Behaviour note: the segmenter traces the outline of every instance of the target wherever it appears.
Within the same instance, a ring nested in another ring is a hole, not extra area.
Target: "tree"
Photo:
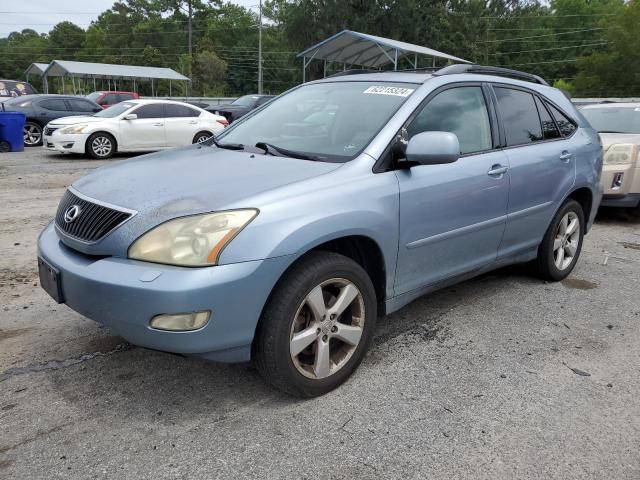
[[[216,55],[213,51],[207,50],[203,50],[196,54],[194,61],[194,80],[193,78],[194,92],[202,96],[219,95],[224,94],[224,81],[227,68],[227,64]]]

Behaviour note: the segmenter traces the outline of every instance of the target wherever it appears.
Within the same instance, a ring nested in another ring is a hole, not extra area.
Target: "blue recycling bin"
[[[25,114],[20,112],[12,112],[0,111],[0,152],[3,151],[20,152],[24,150],[24,135],[23,131],[26,120]]]

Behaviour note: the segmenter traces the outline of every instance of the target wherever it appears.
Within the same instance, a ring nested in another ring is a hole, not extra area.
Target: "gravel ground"
[[[529,277],[522,266],[503,269],[418,300],[393,315],[380,320],[373,348],[355,375],[338,390],[315,400],[299,401],[269,390],[249,365],[212,364],[130,346],[104,328],[53,302],[38,286],[35,256],[37,235],[53,215],[66,185],[103,162],[56,155],[36,149],[0,157],[0,478],[331,478],[477,478],[640,479],[640,302],[639,298],[640,224],[615,211],[602,211],[591,234],[586,237],[581,260],[569,279],[553,285]]]

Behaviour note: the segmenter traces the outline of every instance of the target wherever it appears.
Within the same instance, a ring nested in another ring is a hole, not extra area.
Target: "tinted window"
[[[100,104],[105,105],[113,105],[119,103],[120,101],[117,94],[107,94],[100,102]]]
[[[138,119],[149,118],[164,118],[164,104],[151,104],[149,105],[144,105],[136,110],[131,112],[137,114]]]
[[[258,106],[262,105],[267,102],[271,100],[274,97],[260,97],[256,103],[256,106]]]
[[[542,126],[543,136],[545,140],[551,139],[555,139],[561,137],[560,133],[554,121],[550,115],[548,111],[540,100],[537,98],[535,99],[539,114]]]
[[[233,105],[251,107],[255,104],[258,97],[253,95],[248,95],[241,97],[232,102]]]
[[[83,112],[88,112],[93,113],[98,107],[91,103],[86,101],[75,99],[68,99],[72,111]]]
[[[536,141],[542,140],[542,131],[538,114],[533,95],[523,91],[498,87],[495,91],[498,101],[499,109],[505,129],[507,145],[510,146],[527,144]]]
[[[576,126],[561,112],[553,106],[548,104],[549,109],[554,117],[559,128],[563,136],[571,136],[576,129]]]
[[[165,117],[198,117],[200,114],[200,112],[186,106],[181,105],[169,104],[165,104]]]
[[[119,101],[122,101],[133,100],[135,96],[129,93],[121,93],[119,94],[118,95]]]
[[[28,83],[24,82],[5,80],[0,80],[0,97],[17,97],[25,95],[35,94],[36,93],[32,86]]]
[[[409,138],[418,133],[429,131],[444,131],[451,132],[457,135],[460,145],[460,149],[462,154],[492,149],[490,121],[481,87],[461,87],[447,90],[434,97],[413,120],[407,129]]]
[[[64,101],[65,100],[59,99],[47,99],[49,100],[44,100],[38,103],[39,107],[49,110],[58,111],[66,111],[68,110],[67,106]]]

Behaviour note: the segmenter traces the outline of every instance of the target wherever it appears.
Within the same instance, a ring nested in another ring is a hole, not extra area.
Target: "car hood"
[[[208,212],[239,206],[257,208],[261,207],[251,203],[250,198],[259,193],[330,172],[338,168],[341,164],[311,161],[228,150],[207,146],[189,146],[122,161],[99,169],[73,183],[73,188],[91,198],[137,211],[155,218],[158,223],[179,216]]]
[[[83,123],[90,123],[99,122],[105,120],[104,118],[95,117],[91,116],[68,116],[66,117],[62,117],[51,121],[50,124],[61,125],[71,125]]]
[[[640,134],[633,134],[601,133],[600,136],[603,145],[603,149],[605,152],[609,149],[611,145],[618,144],[631,143],[640,145]]]

